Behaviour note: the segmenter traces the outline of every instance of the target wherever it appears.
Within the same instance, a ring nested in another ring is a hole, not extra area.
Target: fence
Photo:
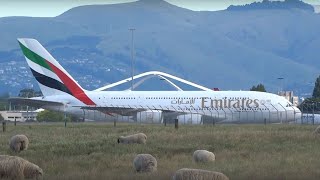
[[[128,111],[129,112],[124,111],[118,114],[126,114],[124,115],[110,115],[98,111],[90,110],[83,110],[84,114],[84,119],[88,120],[101,121],[99,120],[108,121],[112,121],[134,123],[164,123],[165,120],[167,124],[168,123],[174,123],[174,119],[178,119],[180,124],[205,124],[228,123],[299,123],[303,122],[301,112],[296,110],[292,107],[293,108],[286,108],[282,106],[278,106],[278,110],[274,105],[270,104],[270,106],[265,108],[265,110],[240,110],[228,108],[224,109],[207,108],[178,106],[164,107],[160,106],[163,111],[158,110],[154,107],[148,107],[146,111],[145,108],[139,107],[131,107],[137,109],[141,109],[141,111],[137,113]],[[172,111],[173,108],[175,112]]]
[[[320,109],[320,104],[319,102],[309,101],[311,100],[307,100],[305,101],[299,105],[302,113],[300,121],[297,123],[302,124],[320,124],[320,115],[318,110]]]

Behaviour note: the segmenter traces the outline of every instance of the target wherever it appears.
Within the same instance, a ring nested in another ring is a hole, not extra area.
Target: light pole
[[[133,91],[133,84],[134,80],[133,82],[134,70],[134,44],[133,42],[134,38],[134,34],[135,28],[131,28],[129,29],[131,32],[131,60],[132,58],[131,67],[131,91]]]

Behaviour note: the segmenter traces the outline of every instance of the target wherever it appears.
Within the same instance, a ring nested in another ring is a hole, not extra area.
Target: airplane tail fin
[[[84,103],[88,105],[94,105],[94,103],[85,93],[85,91],[71,76],[51,55],[37,40],[33,39],[23,38],[19,38],[18,41],[21,48],[28,64],[34,76],[39,84],[41,90],[44,96],[61,95],[69,94],[75,97]]]

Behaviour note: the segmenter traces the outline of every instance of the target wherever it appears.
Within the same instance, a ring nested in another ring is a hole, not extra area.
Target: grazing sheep
[[[24,135],[14,135],[16,136],[12,136],[10,140],[10,147],[12,151],[19,152],[23,150],[27,150],[29,142],[28,138]]]
[[[148,154],[139,154],[134,158],[133,163],[134,167],[137,172],[152,172],[157,170],[157,161],[152,155]]]
[[[204,170],[198,169],[192,169],[184,168],[175,172],[175,173],[172,179],[175,180],[229,180],[229,178],[225,175],[223,173],[211,171]]]
[[[6,178],[7,179],[17,180],[26,179],[42,179],[43,172],[41,168],[40,168],[36,165],[22,158],[15,156],[0,155],[0,179]]]
[[[128,144],[135,143],[142,144],[146,144],[147,136],[143,133],[137,133],[139,134],[135,134],[127,136],[120,136],[118,139],[118,143]]]
[[[196,162],[210,162],[215,161],[215,155],[213,153],[206,150],[196,150],[193,154],[193,160]]]
[[[320,134],[320,126],[319,126],[315,129],[314,133],[316,134]]]

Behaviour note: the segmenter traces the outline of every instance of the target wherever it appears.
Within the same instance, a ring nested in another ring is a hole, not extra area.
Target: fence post
[[[314,118],[315,118],[313,113],[312,121],[312,125],[314,125]]]
[[[164,118],[164,123],[165,127],[167,124],[167,120],[168,119]]]
[[[264,118],[264,122],[265,126],[267,122],[266,119],[267,118]]]
[[[14,119],[14,126],[16,126],[16,116]]]
[[[114,119],[114,127],[116,127],[116,119]]]
[[[67,117],[65,112],[64,114],[64,119],[65,123],[64,121],[64,126],[67,127]]]
[[[2,122],[3,132],[6,132],[6,121],[4,121]]]
[[[178,129],[178,119],[175,119],[175,129]]]
[[[314,124],[314,117],[315,119],[314,112],[314,103],[312,103],[313,107],[313,113],[312,111],[313,115],[313,126]]]

